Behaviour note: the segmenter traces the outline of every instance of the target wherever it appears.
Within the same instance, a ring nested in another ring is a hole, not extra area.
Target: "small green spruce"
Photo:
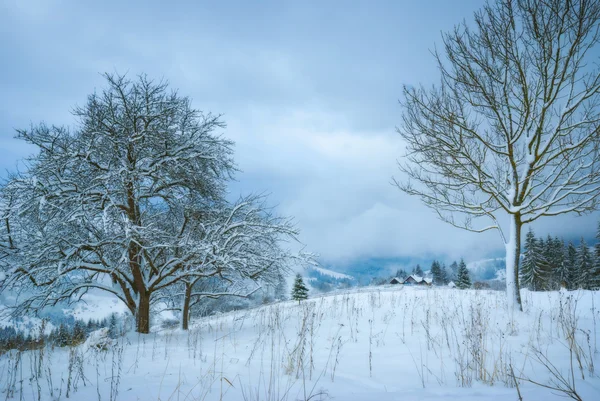
[[[292,300],[296,300],[300,303],[301,300],[304,300],[308,298],[308,288],[306,287],[300,274],[297,274],[294,283],[291,295]]]

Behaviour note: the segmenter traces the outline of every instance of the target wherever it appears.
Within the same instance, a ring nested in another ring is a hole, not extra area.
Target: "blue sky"
[[[390,185],[392,175],[397,175],[396,160],[402,153],[402,144],[395,128],[401,115],[398,102],[403,84],[432,84],[438,77],[431,51],[440,40],[440,33],[467,19],[484,1],[369,1],[311,2],[307,1],[217,2],[102,1],[97,2],[34,0],[0,2],[0,134],[0,169],[14,169],[18,160],[32,151],[13,139],[14,128],[27,128],[31,123],[72,124],[71,108],[84,102],[86,95],[103,87],[101,72],[142,73],[167,80],[184,95],[192,97],[195,108],[223,114],[228,127],[223,134],[236,141],[236,159],[242,171],[231,187],[231,197],[250,192],[269,192],[280,213],[295,216],[302,233],[302,241],[329,262],[374,257],[440,257],[476,259],[496,254],[504,249],[498,234],[475,235],[444,225],[416,199],[408,198]],[[541,234],[548,232],[570,236],[592,236],[597,218],[567,218],[540,222],[536,227]]]

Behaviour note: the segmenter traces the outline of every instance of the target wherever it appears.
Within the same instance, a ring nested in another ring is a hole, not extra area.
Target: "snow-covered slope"
[[[198,320],[190,331],[158,330],[149,335],[130,334],[106,352],[83,346],[72,352],[58,348],[27,352],[17,359],[15,351],[0,357],[0,387],[3,395],[9,388],[18,400],[22,382],[24,399],[55,399],[59,393],[64,397],[70,382],[70,399],[79,400],[115,398],[121,400],[326,400],[325,392],[334,399],[347,401],[370,400],[518,400],[512,374],[546,384],[552,379],[551,373],[540,363],[546,356],[569,381],[573,365],[576,390],[586,400],[600,399],[600,378],[590,372],[592,362],[599,366],[600,354],[594,352],[600,333],[595,329],[600,317],[593,305],[600,305],[600,292],[542,293],[522,292],[525,312],[516,314],[505,309],[504,292],[392,286],[356,290],[352,292],[314,298],[301,302],[285,302]],[[519,389],[524,400],[562,400],[561,394],[519,379]],[[582,371],[569,349],[567,338],[576,338],[574,349],[582,362]],[[41,364],[40,375],[29,364]],[[22,372],[22,378],[10,372]]]
[[[87,321],[91,319],[100,320],[107,318],[114,313],[121,315],[129,313],[124,303],[119,300],[113,295],[103,291],[93,290],[83,296],[80,302],[71,305],[67,303],[60,303],[53,307],[49,307],[43,310],[36,317],[30,316],[14,317],[10,315],[10,311],[7,305],[14,305],[15,299],[13,295],[4,296],[0,297],[0,327],[12,326],[24,332],[36,332],[37,328],[41,325],[41,319],[47,319],[47,330],[62,323],[60,322],[76,319]]]
[[[310,268],[324,275],[332,277],[338,279],[347,279],[351,280],[355,279],[352,276],[327,269],[319,267],[312,267]]]

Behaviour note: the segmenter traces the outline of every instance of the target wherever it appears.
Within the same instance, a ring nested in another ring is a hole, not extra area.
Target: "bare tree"
[[[202,266],[194,266],[182,281],[182,329],[188,329],[191,307],[202,298],[239,297],[248,297],[259,289],[261,284],[275,284],[280,274],[288,272],[291,264],[298,262],[311,263],[311,255],[292,251],[283,246],[288,240],[297,241],[298,231],[291,219],[277,216],[265,205],[265,196],[249,196],[240,199],[235,204],[219,210],[210,222],[204,224],[204,240],[209,246]],[[217,287],[204,285],[207,278],[215,276],[215,272],[220,281]],[[207,269],[211,276],[206,274]]]
[[[395,183],[403,192],[420,197],[425,204],[435,210],[441,219],[455,226],[475,232],[498,230],[505,244],[508,305],[520,308],[518,272],[522,226],[542,217],[571,213],[585,213],[596,209],[600,192],[600,160],[598,156],[600,112],[599,103],[600,77],[592,50],[599,40],[600,1],[593,0],[501,0],[496,3],[490,3],[476,13],[473,25],[462,24],[443,36],[443,50],[434,52],[441,75],[440,85],[432,88],[404,88],[403,121],[398,130],[407,144],[406,158],[399,166],[409,179],[396,179]]]
[[[36,309],[65,300],[76,300],[92,288],[109,292],[125,303],[137,321],[137,330],[146,334],[149,330],[150,306],[154,294],[177,282],[201,265],[207,252],[201,224],[205,211],[218,207],[224,196],[225,183],[235,169],[232,158],[232,143],[213,132],[225,126],[218,117],[191,109],[189,99],[169,91],[166,83],[152,81],[143,76],[132,82],[121,76],[107,75],[108,88],[101,93],[89,96],[87,104],[74,110],[79,123],[72,131],[65,128],[40,125],[19,132],[19,136],[39,149],[39,153],[28,160],[26,171],[12,178],[2,191],[13,196],[9,214],[2,217],[18,231],[18,260],[10,270],[4,287],[24,289],[27,295],[17,310]],[[210,271],[203,269],[203,275],[218,274],[218,267]]]
[[[16,251],[15,242],[13,238],[13,233],[11,227],[11,223],[9,218],[13,200],[11,193],[0,191],[0,289],[6,278],[6,273],[9,272],[11,264],[14,263],[14,258]]]

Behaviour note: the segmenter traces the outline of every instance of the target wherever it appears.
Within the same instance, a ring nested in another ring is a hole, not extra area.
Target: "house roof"
[[[403,281],[405,282],[411,278],[417,283],[420,283],[425,282],[426,284],[430,284],[432,283],[432,279],[430,278],[425,278],[420,276],[414,275],[410,275]]]

